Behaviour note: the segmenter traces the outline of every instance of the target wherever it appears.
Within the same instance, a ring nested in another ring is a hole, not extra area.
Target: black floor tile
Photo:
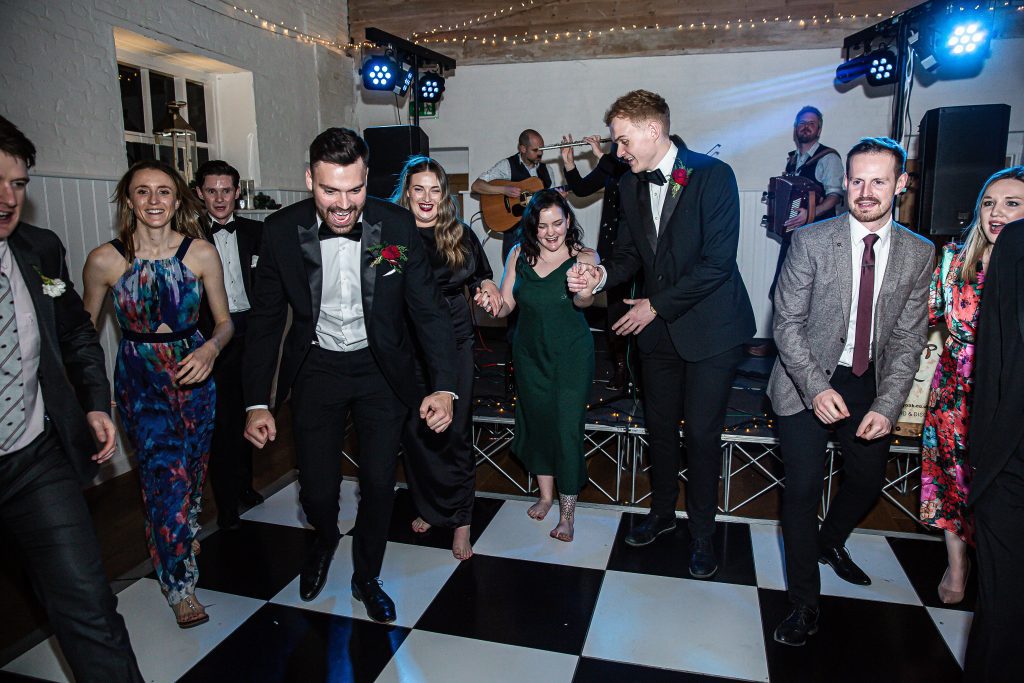
[[[924,607],[827,596],[821,596],[819,630],[802,648],[777,644],[772,636],[777,625],[789,612],[788,599],[783,591],[758,589],[770,677],[772,681],[801,682],[859,683],[881,681],[888,683],[952,683],[962,680],[962,671]]]
[[[476,554],[471,560],[461,563],[420,619],[415,628],[458,636],[577,655],[581,653],[603,578],[604,571],[519,560],[493,557]]]
[[[968,578],[964,600],[955,606],[942,603],[938,596],[937,589],[947,566],[947,557],[944,542],[937,542],[920,539],[896,538],[888,538],[887,540],[921,600],[926,606],[967,611],[973,611],[977,595],[977,583],[974,567]],[[976,568],[976,562],[973,551],[969,551],[972,563]]]
[[[217,681],[274,682],[304,683],[324,681],[352,683],[373,683],[409,633],[408,629],[267,603],[180,679],[178,683],[193,683]]]
[[[239,530],[230,531],[220,530],[203,540],[199,559],[199,587],[268,601],[298,575],[307,551],[314,539],[314,531],[306,529],[242,520]]]
[[[46,683],[46,679],[42,679],[4,671],[0,671],[0,683]]]
[[[647,667],[584,657],[580,659],[572,683],[743,683],[737,679],[722,678],[708,675]]]
[[[442,549],[450,549],[453,541],[453,530],[444,528],[433,527],[425,533],[420,534],[412,531],[411,522],[418,516],[411,495],[407,489],[402,488],[396,491],[394,504],[388,536],[389,541]],[[475,543],[505,501],[500,499],[475,497],[470,532],[471,543]]]
[[[607,568],[611,570],[640,573],[677,578],[692,578],[688,572],[691,536],[685,519],[678,519],[675,532],[660,537],[650,545],[638,548],[627,545],[624,540],[633,525],[641,523],[646,515],[631,513],[623,513]],[[719,564],[719,570],[711,580],[719,582],[756,586],[756,577],[749,526],[743,523],[717,522],[714,545]]]

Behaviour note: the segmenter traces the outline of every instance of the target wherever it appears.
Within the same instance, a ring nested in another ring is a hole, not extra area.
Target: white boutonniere
[[[44,275],[36,268],[36,271],[40,277],[42,284],[43,293],[52,298],[56,298],[60,296],[65,292],[67,287],[65,282],[58,278],[51,278]]]

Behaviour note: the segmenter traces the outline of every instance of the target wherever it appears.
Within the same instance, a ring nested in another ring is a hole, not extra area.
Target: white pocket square
[[[250,267],[254,269],[257,265],[259,257],[258,255],[253,255],[251,258],[251,263]]]

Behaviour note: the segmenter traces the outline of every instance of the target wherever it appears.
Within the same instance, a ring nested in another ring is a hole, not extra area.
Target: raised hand
[[[595,266],[581,263],[577,263],[566,272],[567,282],[569,291],[574,294],[582,292],[590,292],[600,282],[601,276],[600,269]]]
[[[484,280],[476,290],[474,297],[474,303],[489,313],[492,317],[496,317],[503,305],[503,299],[495,284],[489,280]]]
[[[604,151],[600,147],[600,135],[589,135],[581,139],[589,144],[595,156],[598,160],[604,155]]]
[[[564,165],[566,170],[571,170],[575,168],[574,153],[574,148],[570,146],[568,147],[563,147],[560,151]],[[569,143],[573,142],[572,134],[562,135],[561,142],[564,143]]]

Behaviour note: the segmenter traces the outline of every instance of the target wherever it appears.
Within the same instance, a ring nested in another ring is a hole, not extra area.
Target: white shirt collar
[[[212,223],[220,223],[221,225],[225,225],[231,222],[235,219],[233,211],[224,221],[220,221],[208,213],[208,217],[209,217]]]
[[[669,149],[659,163],[656,168],[661,170],[667,181],[671,178],[673,167],[677,154],[677,148],[675,144],[671,142]]]
[[[852,244],[856,244],[863,241],[864,237],[872,233],[850,213],[849,215]],[[893,221],[890,217],[886,224],[874,233],[878,236],[878,240],[875,246],[878,248],[884,247],[888,242],[892,232]]]

